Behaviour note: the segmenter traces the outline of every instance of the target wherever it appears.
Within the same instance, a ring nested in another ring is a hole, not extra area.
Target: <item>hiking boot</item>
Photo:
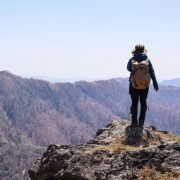
[[[138,126],[137,122],[132,122],[130,126],[131,128],[136,127]]]
[[[141,128],[144,128],[144,124],[139,124],[140,129]]]
[[[139,127],[143,128],[144,126],[144,121],[140,120],[139,123]]]

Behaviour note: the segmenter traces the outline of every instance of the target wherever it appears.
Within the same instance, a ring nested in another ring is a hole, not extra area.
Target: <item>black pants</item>
[[[138,123],[137,119],[138,109],[138,103],[140,99],[141,108],[140,106],[139,124],[140,125],[144,125],[145,118],[147,109],[147,99],[149,88],[147,88],[143,90],[138,90],[133,88],[131,84],[130,83],[129,92],[129,93],[131,97],[132,103],[130,111],[131,111],[132,117],[132,124],[133,124],[137,125]]]

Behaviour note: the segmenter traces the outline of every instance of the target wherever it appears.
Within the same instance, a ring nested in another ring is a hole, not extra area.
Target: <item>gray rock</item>
[[[31,180],[122,180],[128,180],[137,179],[138,172],[146,166],[152,166],[162,173],[168,171],[180,171],[180,142],[169,142],[165,143],[161,141],[154,135],[154,131],[158,130],[155,128],[147,128],[141,129],[137,127],[133,129],[129,127],[127,123],[119,121],[114,121],[105,128],[98,131],[94,139],[93,139],[84,145],[67,145],[63,146],[55,145],[50,145],[47,150],[40,159],[38,159],[30,169],[29,174]],[[107,146],[116,141],[117,137],[124,137],[124,146],[128,145],[126,146],[137,148],[137,150],[131,151],[126,150],[124,151],[116,152],[109,150],[103,149],[105,150],[99,149],[98,151],[98,147],[103,147]],[[149,142],[155,140],[160,144],[154,145],[151,146]],[[97,150],[93,152],[87,150],[91,149],[93,148]]]

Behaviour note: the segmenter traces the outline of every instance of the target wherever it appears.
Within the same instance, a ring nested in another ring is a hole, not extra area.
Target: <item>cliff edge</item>
[[[37,160],[29,170],[29,176],[31,180],[107,180],[117,180],[150,179],[148,180],[155,179],[162,180],[169,179],[180,179],[180,137],[169,133],[165,131],[159,131],[154,127],[146,127],[143,129],[138,127],[134,128],[130,128],[128,123],[126,121],[114,120],[103,129],[98,130],[95,137],[86,144],[72,145],[50,145],[40,158]]]

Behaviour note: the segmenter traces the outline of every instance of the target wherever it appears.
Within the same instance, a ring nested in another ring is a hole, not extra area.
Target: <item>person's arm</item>
[[[131,65],[132,57],[128,62],[127,66],[127,70],[130,72],[132,72],[132,68]]]
[[[155,90],[158,91],[159,88],[156,78],[153,66],[150,60],[149,61],[149,73],[153,82],[153,85]]]

